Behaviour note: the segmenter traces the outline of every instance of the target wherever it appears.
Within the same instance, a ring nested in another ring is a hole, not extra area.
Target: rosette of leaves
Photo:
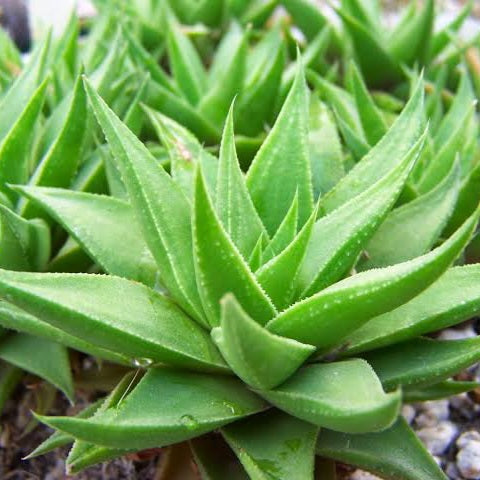
[[[118,85],[112,82],[122,64],[121,45],[117,42],[110,54],[100,58],[94,67],[88,60],[96,50],[87,43],[80,55],[78,48],[78,19],[73,16],[61,37],[55,40],[48,35],[24,65],[9,38],[1,36],[6,48],[2,50],[2,64],[12,76],[5,75],[5,89],[0,103],[3,113],[0,126],[0,266],[11,270],[22,271],[88,271],[93,262],[73,240],[67,240],[54,221],[40,209],[7,187],[10,183],[67,188],[78,191],[107,192],[107,184],[102,149],[97,147],[87,110],[87,100],[82,83],[78,76],[81,62],[85,63],[95,86],[108,100],[115,96]],[[14,311],[2,307],[1,314],[4,318],[0,346],[0,408],[7,399],[26,371],[44,379],[64,392],[69,399],[73,401],[74,390],[67,346],[95,355],[97,351],[54,328],[40,329],[29,317],[24,317],[23,333],[13,333],[8,326],[18,331],[17,322],[12,326],[10,322]],[[111,101],[114,108],[133,129],[140,110],[141,89],[132,95],[124,88],[126,95],[121,102]],[[130,88],[135,87],[135,79],[129,76]],[[114,361],[122,360],[114,355]]]
[[[479,339],[439,341],[424,336],[469,318],[480,309],[479,270],[476,265],[451,267],[469,242],[477,223],[478,209],[445,234],[445,217],[435,212],[429,222],[438,226],[428,230],[419,218],[413,225],[424,242],[399,258],[371,247],[377,235],[396,237],[387,221],[418,200],[401,201],[421,160],[423,178],[444,167],[435,155],[423,161],[430,135],[425,123],[423,84],[419,79],[403,111],[375,145],[356,164],[328,186],[320,185],[323,158],[311,135],[320,110],[317,97],[310,98],[301,67],[281,111],[246,174],[242,173],[235,153],[233,106],[226,119],[218,158],[205,151],[195,137],[183,127],[153,110],[147,111],[170,156],[169,172],[103,101],[89,81],[85,82],[87,97],[111,151],[109,180],[114,197],[35,185],[10,188],[61,224],[106,274],[0,271],[0,296],[7,315],[0,317],[0,324],[23,332],[35,327],[39,334],[52,328],[89,346],[100,357],[128,362],[139,371],[126,377],[101,405],[95,404],[77,417],[41,417],[42,421],[58,430],[34,454],[74,441],[67,463],[71,472],[129,452],[190,441],[184,448],[193,455],[203,478],[224,478],[232,471],[241,478],[313,479],[316,454],[325,460],[318,461],[317,471],[332,474],[332,461],[349,462],[388,478],[435,479],[446,478],[398,414],[403,400],[436,398],[471,389],[475,384],[450,380],[453,375],[480,358]],[[458,163],[432,181],[436,186],[419,197],[423,206],[426,196],[440,187],[449,199],[457,187]],[[404,238],[399,234],[397,246],[403,249]]]

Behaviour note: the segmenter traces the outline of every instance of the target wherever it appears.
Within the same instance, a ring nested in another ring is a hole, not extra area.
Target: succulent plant
[[[85,353],[115,368],[116,388],[75,417],[36,417],[57,431],[32,453],[32,457],[73,442],[66,466],[72,474],[96,463],[144,449],[169,447],[172,468],[184,478],[193,457],[200,478],[312,479],[314,474],[335,479],[335,461],[353,464],[388,479],[425,480],[446,478],[400,414],[402,403],[440,398],[471,390],[477,383],[454,380],[456,374],[480,359],[479,339],[436,341],[434,333],[468,319],[480,311],[480,265],[468,265],[476,251],[478,211],[478,124],[474,89],[480,77],[463,67],[463,51],[454,54],[447,70],[438,69],[431,61],[466,15],[466,9],[448,30],[432,34],[433,8],[429,1],[414,23],[402,22],[391,38],[387,54],[376,32],[379,12],[372,2],[342,1],[339,13],[350,36],[358,63],[343,61],[348,47],[327,19],[306,0],[282,0],[292,19],[270,20],[277,1],[219,1],[215,8],[208,2],[98,2],[100,14],[85,43],[79,45],[77,20],[73,17],[58,42],[47,38],[17,78],[22,62],[7,38],[0,37],[0,85],[2,89],[0,129],[0,322],[0,406],[25,369],[75,397],[67,347]],[[292,47],[291,27],[300,27],[307,40],[301,54]],[[362,55],[371,48],[383,50],[372,67]],[[345,69],[338,71],[327,63],[339,54]],[[424,39],[403,58],[410,38]],[[368,87],[390,84],[393,90],[372,93]],[[422,76],[412,67],[422,58],[426,69]]]

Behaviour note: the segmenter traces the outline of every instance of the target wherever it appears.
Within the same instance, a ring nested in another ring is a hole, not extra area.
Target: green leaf
[[[169,59],[173,75],[179,88],[187,99],[192,105],[196,105],[201,98],[207,86],[207,76],[199,56],[194,46],[190,40],[182,31],[180,26],[173,18],[169,23],[168,41],[167,42]]]
[[[428,56],[430,49],[430,43],[432,38],[435,13],[435,4],[434,0],[427,0],[421,8],[421,12],[416,9],[413,16],[409,21],[402,23],[402,28],[395,30],[388,40],[388,52],[399,62],[408,65],[412,65],[416,62],[423,64],[428,60]]]
[[[51,40],[51,36],[49,33],[44,41],[39,45],[33,54],[27,66],[22,72],[13,85],[9,88],[7,93],[1,98],[0,109],[2,115],[0,119],[0,140],[4,141],[7,134],[15,124],[19,122],[21,117],[25,115],[25,111],[32,102],[32,97],[38,95],[38,89],[44,81],[47,66]]]
[[[127,357],[99,347],[68,334],[63,331],[44,322],[11,304],[1,300],[0,305],[0,325],[6,328],[49,340],[67,346],[96,357],[120,364],[126,365],[130,365],[131,361]]]
[[[182,188],[188,198],[193,198],[194,182],[195,170],[197,165],[201,165],[206,179],[210,194],[214,196],[216,191],[216,185],[218,173],[218,162],[217,158],[210,154],[200,143],[195,136],[180,124],[156,111],[147,108],[147,113],[152,124],[156,131],[158,136],[167,150],[171,163],[170,169],[172,177]]]
[[[361,435],[352,435],[321,429],[316,448],[317,454],[345,463],[350,464],[379,475],[388,480],[446,480],[447,478],[441,469],[403,418],[399,417],[395,424],[385,431],[377,433],[369,433]]]
[[[372,28],[364,24],[357,18],[352,16],[347,10],[336,10],[352,40],[356,54],[356,58],[367,83],[370,87],[382,87],[397,82],[402,79],[403,74],[399,64],[389,53],[384,46],[384,41],[372,32]]]
[[[368,91],[361,75],[355,64],[351,63],[350,65],[351,73],[352,92],[355,100],[365,136],[369,144],[374,145],[383,137],[387,130],[386,123]]]
[[[272,239],[263,253],[263,257],[262,259],[265,263],[272,259],[274,256],[280,254],[292,242],[296,235],[298,222],[298,195],[296,192],[290,207]]]
[[[207,192],[203,176],[200,170],[197,175],[192,223],[197,282],[205,313],[211,326],[218,326],[220,321],[220,299],[227,293],[233,293],[244,309],[257,323],[264,324],[276,315],[276,311],[271,301],[259,285],[249,267],[220,223]]]
[[[322,198],[321,207],[326,212],[330,212],[369,188],[374,182],[382,177],[403,159],[405,155],[419,139],[424,131],[423,122],[423,83],[421,79],[417,85],[412,96],[403,111],[392,126],[374,148],[329,192]]]
[[[156,448],[186,440],[216,429],[241,418],[258,412],[265,409],[265,404],[237,380],[232,378],[153,368],[149,370],[136,387],[116,408],[107,409],[104,413],[91,419],[80,419],[68,417],[40,417],[41,421],[76,438],[90,442],[96,442],[109,447],[135,449]]]
[[[480,383],[472,381],[454,381],[448,380],[424,387],[418,387],[414,386],[403,390],[403,401],[409,403],[434,400],[446,398],[471,391],[480,387]]]
[[[341,179],[345,174],[345,167],[343,161],[342,148],[336,125],[331,113],[326,105],[321,102],[316,95],[312,95],[310,105],[309,130],[309,153],[311,166],[314,197],[315,201],[332,189]]]
[[[248,135],[255,135],[263,130],[270,119],[281,82],[284,63],[284,54],[281,34],[278,29],[274,28],[261,40],[247,59],[247,69],[245,83],[243,90],[239,97],[237,110],[234,115],[238,132]]]
[[[70,444],[74,442],[74,438],[71,436],[58,431],[56,431],[39,445],[28,455],[24,459],[34,458],[47,453],[57,448]],[[79,418],[87,418],[91,417],[103,402],[103,399],[100,399],[85,408],[75,416]]]
[[[42,208],[67,230],[72,236],[92,258],[96,262],[108,273],[143,282],[152,287],[156,280],[157,266],[137,226],[137,222],[131,207],[126,202],[105,196],[60,189],[41,187],[16,187],[16,190],[26,196],[37,205]]]
[[[50,256],[50,232],[47,225],[43,221],[38,219],[32,220],[26,220],[16,214],[7,207],[0,205],[0,267],[15,270],[44,270]]]
[[[263,265],[255,274],[259,282],[278,310],[281,311],[290,305],[295,291],[295,281],[304,262],[305,256],[319,209],[315,209],[307,222],[301,230],[288,246],[283,251]]]
[[[433,190],[394,210],[390,213],[369,242],[366,247],[369,259],[360,265],[361,270],[383,267],[409,260],[428,251],[438,239],[450,216],[457,201],[459,185],[459,166],[457,162],[452,167],[449,174]]]
[[[401,402],[401,396],[399,391],[386,394],[383,390],[380,382],[372,368],[364,360],[358,359],[330,363],[310,365],[302,369],[280,386],[273,390],[263,390],[258,392],[272,404],[298,418],[319,426],[349,433],[362,433],[383,430],[392,424],[398,415]]]
[[[384,387],[388,390],[401,386],[422,385],[430,385],[446,379],[477,362],[480,358],[480,336],[461,340],[445,341],[433,340],[429,338],[418,338],[386,347],[382,349],[372,351],[362,355],[371,365],[379,377]]]
[[[7,190],[4,186],[8,183],[24,183],[28,180],[35,129],[40,116],[45,97],[48,81],[48,77],[35,91],[18,119],[6,133],[0,145],[0,189],[13,201],[15,198],[11,191]]]
[[[68,355],[67,349],[63,346],[51,341],[21,333],[13,333],[0,341],[0,358],[14,365],[38,376],[46,380],[64,393],[71,402],[73,402],[74,392],[73,382]]]
[[[87,100],[80,77],[76,83],[71,99],[67,117],[65,118],[63,126],[56,139],[40,162],[29,181],[30,185],[46,186],[68,188],[77,170],[82,158],[82,147],[86,136],[87,120]],[[22,215],[28,218],[39,216],[39,210],[27,202],[20,205],[20,211]]]
[[[404,186],[410,172],[423,147],[425,134],[394,168],[369,188],[326,216],[319,219],[315,224],[302,267],[297,282],[297,294],[299,298],[308,297],[327,287],[344,276],[354,265],[358,256],[368,240],[375,232],[393,206]]]
[[[222,428],[222,434],[235,452],[250,476],[251,480],[270,480],[274,478],[280,480],[313,480],[315,445],[319,428],[278,411],[272,410]]]
[[[237,376],[250,386],[260,389],[271,389],[282,383],[298,369],[314,351],[315,347],[271,334],[254,320],[246,314],[233,295],[227,294],[221,301],[221,319],[220,326],[213,329],[211,333],[213,339],[225,359]]]
[[[336,346],[346,336],[374,317],[400,306],[420,293],[440,277],[460,253],[468,242],[477,222],[477,212],[449,239],[438,248],[422,256],[409,261],[389,267],[367,271],[351,276],[312,296],[295,304],[281,313],[266,326],[274,333],[314,345],[324,350]]]
[[[412,300],[396,309],[374,318],[347,338],[347,354],[352,354],[385,346],[448,327],[457,324],[474,316],[480,311],[480,265],[471,265],[469,266],[451,268],[426,290]]]
[[[111,276],[80,274],[44,274],[12,272],[0,270],[0,294],[3,298],[42,320],[72,335],[108,350],[117,351],[134,359],[146,358],[152,361],[184,366],[195,369],[225,370],[222,359],[206,333],[168,298],[138,283]]]
[[[97,118],[103,129],[115,160],[117,167],[120,171],[129,195],[130,201],[141,226],[145,240],[158,264],[161,279],[173,297],[181,304],[183,308],[199,322],[205,324],[195,279],[191,241],[190,206],[186,197],[172,179],[158,164],[155,159],[146,148],[121,122],[86,81],[85,85],[90,102]]]
[[[466,140],[466,133],[468,130],[468,126],[474,114],[475,108],[472,104],[464,113],[461,120],[449,137],[447,141],[429,163],[420,181],[416,186],[417,190],[421,193],[425,193],[430,191],[447,176],[451,169],[459,152],[461,152]]]
[[[213,143],[217,142],[220,136],[220,121],[218,125],[211,124],[213,123],[185,100],[159,84],[153,81],[149,83],[148,93],[148,97],[145,103],[152,108],[161,112],[183,125],[200,138]]]
[[[300,225],[304,224],[311,213],[313,208],[313,198],[310,163],[308,155],[308,90],[301,65],[293,86],[271,131],[255,157],[247,175],[247,184],[254,203],[267,229],[268,233],[272,235],[277,229],[286,215],[296,191],[299,197],[299,213]]]
[[[244,258],[248,259],[261,235],[267,233],[253,204],[246,186],[244,175],[239,165],[235,147],[233,119],[233,103],[226,121],[220,149],[216,196],[216,211],[227,233]]]
[[[295,23],[305,35],[311,41],[329,22],[318,7],[308,0],[281,0],[281,4],[283,5],[293,18]]]
[[[209,74],[209,80],[210,88],[203,97],[198,106],[199,114],[209,119],[216,126],[222,125],[235,95],[239,94],[243,88],[246,68],[247,46],[247,38],[248,32],[242,32],[238,25],[234,23],[227,34],[223,38],[222,42],[219,46]]]

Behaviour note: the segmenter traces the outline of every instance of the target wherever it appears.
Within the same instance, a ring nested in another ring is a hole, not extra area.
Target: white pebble
[[[450,415],[449,404],[448,400],[440,400],[436,401],[430,401],[419,404],[419,408],[420,412],[416,419],[416,423],[418,427],[433,427],[441,421],[448,420]]]
[[[362,470],[355,470],[350,476],[350,480],[381,480],[380,478],[370,473],[366,472]]]
[[[465,432],[458,438],[456,443],[459,449],[466,447],[470,442],[480,442],[480,434],[479,432],[474,430],[470,430]]]
[[[407,404],[403,405],[401,413],[404,418],[407,422],[409,424],[411,424],[415,418],[416,412],[415,408],[411,405],[410,404]]]
[[[452,422],[446,421],[441,421],[437,426],[423,428],[418,431],[417,434],[432,455],[441,455],[446,451],[455,438],[458,432],[458,428]]]
[[[470,325],[462,329],[457,329],[451,328],[443,330],[437,337],[440,340],[457,340],[476,337],[477,334],[471,325]]]
[[[456,457],[457,467],[463,478],[470,480],[476,480],[480,479],[480,441],[470,441],[464,445],[464,447],[459,450]]]

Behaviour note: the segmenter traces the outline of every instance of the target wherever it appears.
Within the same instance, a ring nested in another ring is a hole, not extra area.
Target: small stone
[[[415,421],[418,427],[432,427],[436,425],[441,421],[448,420],[450,413],[448,400],[439,400],[437,401],[432,401],[424,402],[419,405],[420,414],[416,417]]]
[[[366,472],[362,470],[355,470],[350,476],[350,480],[381,480],[380,478],[370,473]]]
[[[477,334],[471,325],[469,325],[462,329],[449,328],[444,330],[436,337],[440,340],[457,340],[476,337]]]
[[[473,442],[480,442],[480,434],[479,432],[474,430],[470,430],[463,433],[457,440],[456,445],[457,445],[459,449],[464,448],[470,443]]]
[[[404,418],[407,422],[409,424],[411,424],[415,418],[416,412],[415,408],[411,405],[410,404],[407,404],[403,405],[401,413]]]
[[[423,428],[416,432],[418,436],[432,455],[440,455],[445,452],[454,440],[458,432],[456,425],[448,421],[441,421],[438,425],[430,427]]]
[[[473,440],[466,443],[462,442],[464,445],[457,454],[456,459],[457,467],[463,478],[470,480],[476,480],[480,479],[480,441]]]

